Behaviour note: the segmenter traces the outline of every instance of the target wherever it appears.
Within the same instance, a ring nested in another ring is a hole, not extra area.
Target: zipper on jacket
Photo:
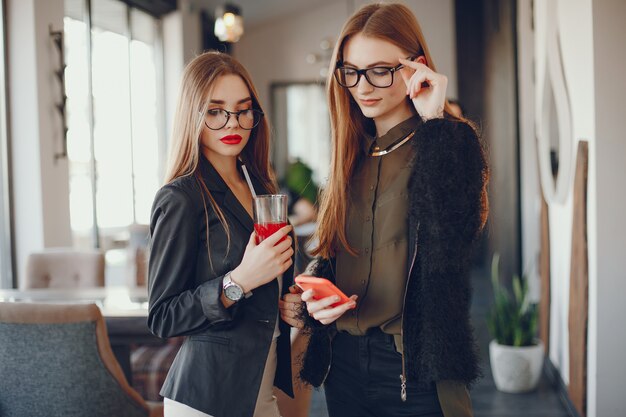
[[[332,339],[330,335],[328,337],[329,348],[329,352],[330,356],[328,366],[326,372],[320,385],[320,386],[324,384],[330,372],[331,367],[332,363]],[[336,282],[336,277],[334,269],[332,265],[332,263],[329,258],[329,265],[331,269],[332,274]]]
[[[330,336],[330,334],[328,338],[329,348],[329,352],[330,356],[328,366],[326,372],[320,385],[320,386],[324,385],[325,382],[330,372],[332,361],[332,340]]]
[[[404,314],[409,283],[411,276],[412,271],[416,259],[418,247],[418,239],[419,229],[420,223],[418,222],[415,241],[415,245],[406,283],[405,290],[403,298],[402,310],[401,323],[401,340],[402,354],[401,352],[402,360],[402,373],[399,377],[401,382],[400,386],[401,388],[401,399],[404,403],[407,399],[406,382],[406,373],[405,356],[404,335],[403,337],[404,329]]]

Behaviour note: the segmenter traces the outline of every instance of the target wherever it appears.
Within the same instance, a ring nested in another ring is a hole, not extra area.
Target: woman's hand
[[[284,321],[292,327],[300,328],[304,328],[304,323],[301,319],[301,312],[304,307],[304,303],[301,298],[301,293],[296,285],[289,287],[289,294],[284,295],[282,300],[279,300],[280,315],[283,321]]]
[[[400,71],[407,88],[406,93],[412,100],[414,106],[418,113],[425,121],[430,119],[443,117],[447,86],[448,80],[446,76],[435,72],[425,65],[423,57],[419,57],[417,61],[412,61],[400,58],[399,62],[405,66]],[[423,82],[428,83],[429,87],[422,87]]]
[[[309,315],[323,324],[327,325],[335,321],[347,311],[356,307],[357,294],[350,297],[351,301],[347,302],[335,307],[330,307],[341,299],[337,296],[331,296],[318,300],[313,299],[315,294],[313,289],[310,289],[302,293],[301,298],[306,304]]]
[[[234,269],[231,274],[231,280],[241,286],[246,293],[271,281],[279,275],[286,271],[293,263],[292,258],[294,251],[292,248],[292,239],[288,234],[292,229],[292,225],[287,225],[270,236],[257,245],[256,242],[256,235],[253,231],[251,235],[242,260],[239,266]],[[284,236],[285,238],[282,242],[278,243]]]

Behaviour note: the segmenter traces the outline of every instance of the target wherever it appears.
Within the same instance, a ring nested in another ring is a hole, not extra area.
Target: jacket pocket
[[[189,337],[189,341],[196,341],[201,342],[212,343],[222,345],[230,348],[231,342],[230,338],[220,336],[205,334],[196,334],[198,335],[193,335]]]

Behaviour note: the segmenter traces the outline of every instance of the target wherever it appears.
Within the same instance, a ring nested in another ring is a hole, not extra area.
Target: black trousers
[[[324,385],[329,417],[398,417],[402,416],[421,417],[443,417],[438,398],[435,383],[426,391],[418,391],[411,385],[411,381],[407,381],[407,402],[401,401],[401,385],[402,361],[401,354],[396,351],[393,336],[384,333],[378,329],[373,329],[365,336],[353,336],[340,331],[332,341],[332,365]]]

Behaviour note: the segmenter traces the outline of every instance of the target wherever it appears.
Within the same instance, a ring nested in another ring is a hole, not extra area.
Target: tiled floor
[[[471,393],[475,417],[570,417],[560,400],[558,393],[553,389],[547,380],[543,376],[536,391],[526,394],[507,394],[497,391],[494,384],[489,364],[488,345],[491,338],[488,333],[485,319],[491,304],[491,290],[489,278],[486,273],[476,272],[473,278],[474,288],[472,310],[472,319],[481,351],[484,378],[474,387]],[[316,391],[313,395],[310,413],[310,417],[327,417],[323,391]]]

